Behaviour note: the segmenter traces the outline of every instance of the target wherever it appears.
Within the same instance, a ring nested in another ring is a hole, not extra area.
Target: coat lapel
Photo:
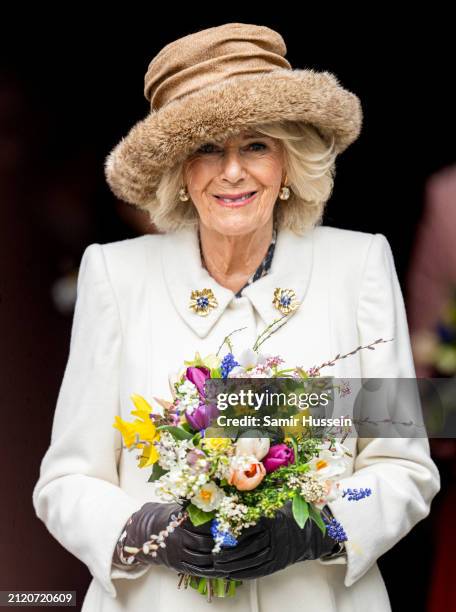
[[[221,316],[231,301],[237,299],[234,292],[218,284],[202,265],[196,228],[188,228],[176,232],[163,235],[162,268],[166,284],[172,301],[178,313],[190,328],[202,339],[206,336]],[[313,252],[314,230],[303,236],[298,236],[289,230],[283,229],[278,232],[275,250],[271,268],[268,274],[246,287],[241,294],[249,299],[266,325],[283,316],[273,305],[274,289],[294,289],[301,309],[309,283],[313,261]],[[192,290],[201,290],[207,288],[212,290],[219,305],[205,316],[200,316],[189,307]]]
[[[165,280],[172,300],[176,309],[181,317],[200,338],[204,338],[220,317],[235,295],[233,291],[221,286],[213,279],[202,265],[200,256],[197,232],[193,227],[173,233],[167,234],[163,236],[164,243],[162,251],[162,267]],[[212,310],[205,316],[198,315],[189,307],[192,290],[200,290],[207,288],[212,290],[218,302],[218,307]]]
[[[311,274],[313,259],[313,247],[314,231],[310,232],[304,236],[298,236],[289,230],[283,229],[278,232],[274,255],[269,273],[248,286],[243,290],[242,295],[248,297],[260,315],[264,323],[268,325],[284,315],[273,305],[273,299],[275,288],[292,289],[296,294],[299,303],[298,310],[302,307],[309,283]]]

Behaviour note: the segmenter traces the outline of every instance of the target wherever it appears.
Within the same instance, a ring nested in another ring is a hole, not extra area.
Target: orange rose
[[[256,488],[262,481],[266,474],[266,470],[262,463],[254,457],[240,456],[233,458],[230,469],[230,473],[228,483],[235,486],[239,491],[247,491]]]

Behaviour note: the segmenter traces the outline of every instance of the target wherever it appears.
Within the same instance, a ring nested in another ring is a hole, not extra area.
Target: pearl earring
[[[288,186],[283,186],[280,191],[279,196],[280,199],[283,200],[288,200],[290,196],[290,190]]]
[[[187,192],[185,187],[182,187],[179,192],[179,197],[180,201],[185,202],[186,202],[189,200],[189,196]]]
[[[288,200],[290,196],[290,190],[288,186],[285,185],[288,181],[288,176],[286,173],[284,181],[284,185],[281,189],[279,193],[279,198],[282,200]]]

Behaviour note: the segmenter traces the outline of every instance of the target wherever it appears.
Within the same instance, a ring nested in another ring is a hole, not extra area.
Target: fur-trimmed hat
[[[300,121],[312,124],[325,139],[334,136],[336,152],[341,153],[359,136],[362,122],[362,110],[358,97],[341,86],[335,76],[329,72],[318,72],[312,69],[293,69],[285,58],[286,46],[281,35],[268,27],[241,23],[229,23],[193,33],[176,40],[165,46],[150,62],[145,78],[144,94],[151,104],[150,113],[135,125],[106,158],[105,169],[107,182],[116,196],[125,201],[143,208],[150,208],[154,203],[158,184],[163,173],[207,141],[215,141],[234,135],[247,127],[284,120]]]

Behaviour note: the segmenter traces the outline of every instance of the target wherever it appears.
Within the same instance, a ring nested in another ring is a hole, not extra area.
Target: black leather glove
[[[206,567],[198,566],[186,560],[182,563],[185,573],[210,578],[215,578],[232,577],[233,567],[237,570],[255,568],[268,560],[270,553],[270,534],[268,530],[260,520],[256,525],[245,529],[237,539],[236,547],[222,548],[222,552],[215,553],[212,558],[212,564]],[[217,563],[222,557],[227,566]]]
[[[326,534],[324,535],[314,521],[309,518],[302,529],[297,525],[292,513],[291,502],[288,502],[283,508],[278,511],[274,519],[262,518],[258,524],[263,529],[261,553],[252,557],[247,557],[235,548],[228,550],[224,549],[214,558],[214,572],[223,572],[226,577],[237,579],[252,579],[268,575],[283,569],[292,564],[301,561],[316,559],[340,549],[338,543]]]
[[[155,556],[143,552],[142,547],[145,542],[150,540],[152,534],[158,535],[167,528],[172,520],[172,515],[177,516],[182,510],[182,506],[176,503],[165,503],[147,502],[130,517],[124,528],[126,535],[120,539],[118,544],[123,546],[139,548],[141,552],[135,553],[135,562],[150,564],[164,565],[179,572],[185,572],[182,563],[185,561],[199,568],[213,567],[211,551],[214,545],[214,541],[210,533],[209,526],[194,527],[191,522],[187,519],[165,538],[165,547],[157,547]],[[122,563],[122,554],[117,545],[112,562],[117,564]],[[127,558],[130,553],[124,552],[123,557]]]
[[[156,549],[156,558],[141,551],[135,554],[136,562],[164,565],[175,570],[179,573],[185,573],[197,576],[216,577],[223,577],[227,575],[224,570],[217,570],[214,566],[214,561],[218,556],[211,553],[215,543],[210,530],[210,522],[198,527],[193,526],[188,518],[165,539],[166,547]],[[160,531],[165,530],[172,519],[171,515],[177,515],[183,508],[177,503],[168,504],[148,502],[132,515],[125,526],[126,536],[122,540],[122,546],[135,547],[141,549],[144,543],[149,540],[152,534],[158,535]],[[260,547],[265,547],[269,538],[267,532],[261,526],[255,526],[247,530],[238,540],[236,551],[237,556],[243,558],[255,557],[260,551]],[[120,552],[117,548],[112,561],[117,564],[122,563]],[[124,553],[125,557],[130,553]]]

